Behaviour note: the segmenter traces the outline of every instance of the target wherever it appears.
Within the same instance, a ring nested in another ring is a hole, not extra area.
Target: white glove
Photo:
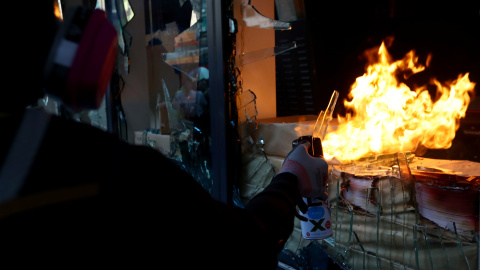
[[[323,200],[328,199],[328,194],[326,194],[326,187],[328,180],[328,164],[323,158],[317,157],[313,157],[307,153],[310,146],[309,142],[297,145],[290,153],[289,153],[284,161],[279,173],[289,172],[297,176],[299,184],[300,194],[302,197],[319,198]]]

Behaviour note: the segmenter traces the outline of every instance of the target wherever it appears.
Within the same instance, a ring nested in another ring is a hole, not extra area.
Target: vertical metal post
[[[227,168],[228,162],[226,133],[227,117],[227,104],[224,79],[225,75],[224,46],[223,42],[224,34],[224,27],[222,18],[224,14],[223,3],[225,1],[206,0],[207,6],[207,24],[208,46],[209,81],[210,89],[210,105],[211,135],[212,167],[211,171],[213,183],[211,194],[214,198],[225,203],[230,203],[231,199]]]

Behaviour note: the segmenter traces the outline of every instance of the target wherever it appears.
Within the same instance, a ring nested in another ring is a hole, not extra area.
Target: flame
[[[405,84],[398,81],[396,75],[400,72],[406,74],[414,74],[422,71],[426,68],[418,62],[418,58],[413,50],[407,53],[402,60],[392,61],[384,43],[380,47],[365,52],[370,61],[364,75],[357,78],[350,90],[349,100],[343,101],[348,112],[345,117],[338,116],[338,128],[334,131],[328,133],[323,141],[323,146],[325,158],[330,159],[334,157],[342,161],[351,161],[368,155],[392,153],[404,151],[414,152],[420,145],[430,149],[445,149],[450,147],[459,126],[459,120],[464,117],[476,84],[468,79],[469,73],[458,75],[457,79],[443,84],[434,79],[430,82],[437,87],[437,100],[433,102],[426,86],[419,87],[413,91]]]

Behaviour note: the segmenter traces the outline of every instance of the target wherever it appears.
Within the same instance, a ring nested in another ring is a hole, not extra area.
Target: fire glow
[[[471,82],[468,77],[469,73],[461,74],[453,81],[441,83],[435,79],[431,79],[431,83],[437,87],[436,101],[432,101],[427,86],[422,86],[412,90],[404,83],[397,80],[397,74],[414,74],[425,70],[425,66],[417,62],[418,58],[413,50],[407,53],[402,60],[393,61],[383,42],[379,48],[371,49],[366,52],[369,62],[364,75],[357,78],[350,88],[349,99],[343,102],[348,113],[343,117],[337,115],[338,125],[337,130],[327,133],[322,143],[326,159],[335,158],[343,162],[354,160],[370,155],[393,153],[405,151],[415,152],[419,147],[431,149],[446,149],[450,147],[460,123],[460,119],[464,117],[474,91],[475,83]]]

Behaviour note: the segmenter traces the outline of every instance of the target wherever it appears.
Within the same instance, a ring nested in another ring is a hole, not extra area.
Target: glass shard
[[[240,108],[244,107],[249,104],[253,102],[255,102],[256,98],[255,94],[250,90],[246,90],[248,91],[243,91],[239,93],[236,95],[237,101],[237,107]]]
[[[116,5],[116,8],[122,27],[125,27],[127,23],[131,21],[133,19],[134,15],[133,9],[132,9],[128,0],[121,0],[119,1],[115,1]]]
[[[170,96],[169,91],[164,80],[162,78],[163,92],[164,92],[165,104],[167,109],[170,128],[170,130],[179,130],[184,128],[181,118],[177,110],[174,108],[172,100]]]
[[[236,61],[237,66],[242,65],[244,65],[258,61],[284,53],[293,49],[297,48],[296,42],[293,42],[291,45],[281,46],[272,47],[254,51],[249,52],[245,52],[238,55]]]
[[[254,27],[266,29],[283,30],[291,30],[291,25],[287,22],[283,22],[279,21],[266,17],[256,10],[254,6],[247,4],[242,5],[243,19],[247,27]]]
[[[322,111],[317,119],[316,123],[314,127],[313,137],[318,137],[322,140],[324,139],[329,124],[333,117],[333,112],[335,108],[339,95],[338,91],[334,90],[327,108],[325,112]]]
[[[399,152],[398,154],[397,152],[398,161],[398,165],[400,176],[400,178],[408,182],[410,182],[413,180],[406,155],[404,152]]]

